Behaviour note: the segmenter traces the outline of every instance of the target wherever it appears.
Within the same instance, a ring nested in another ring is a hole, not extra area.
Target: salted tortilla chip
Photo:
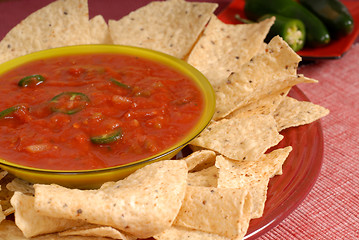
[[[319,105],[317,105],[307,101],[299,101],[295,99],[290,97],[286,97],[282,103],[278,107],[274,113],[274,117],[277,122],[278,131],[280,131],[287,128],[292,127],[308,124],[317,120],[329,114],[329,110]]]
[[[72,228],[72,229],[62,232],[59,233],[59,236],[79,236],[100,237],[106,237],[114,239],[127,240],[134,240],[138,239],[134,237],[126,234],[121,233],[120,231],[114,228],[106,226],[103,226],[88,224],[86,225]]]
[[[220,84],[226,80],[231,73],[239,71],[241,65],[245,64],[253,58],[261,48],[263,42],[270,28],[274,22],[274,18],[267,19],[259,23],[251,24],[238,24],[236,25],[226,24],[221,21],[215,16],[213,16],[210,21],[203,34],[191,52],[187,60],[187,62],[195,67],[205,75],[213,86]]]
[[[252,196],[253,206],[251,216],[253,218],[258,218],[262,216],[267,196],[267,190],[269,179],[282,171],[282,166],[292,149],[290,146],[285,148],[276,150],[264,155],[256,161],[234,161],[228,158],[221,156],[217,156],[216,165],[219,169],[218,187],[225,188],[248,188]]]
[[[6,217],[2,210],[1,204],[0,206],[0,223],[4,220],[5,220]]]
[[[184,240],[182,239],[191,240],[231,240],[229,238],[215,234],[213,234],[205,232],[182,227],[173,226],[160,234],[153,236],[157,240]]]
[[[249,117],[224,119],[217,122],[213,122],[196,138],[190,144],[210,149],[235,160],[246,160],[250,161],[258,159],[267,149],[279,143],[283,137],[278,132],[276,128],[276,123],[273,117],[269,115],[254,115]]]
[[[207,168],[196,172],[190,172],[188,175],[188,185],[194,186],[213,187],[217,187],[218,173],[218,169],[216,166],[212,166]]]
[[[89,30],[88,7],[87,0],[58,0],[33,13],[12,29],[7,34],[0,43],[0,63],[7,61],[13,58],[37,51],[56,47],[81,44],[89,44],[91,39]]]
[[[138,170],[123,180],[118,181],[114,184],[108,184],[104,187],[97,190],[85,190],[69,189],[55,185],[34,185],[35,189],[35,208],[42,214],[55,217],[80,220],[85,220],[90,223],[109,226],[133,235],[140,238],[146,238],[159,233],[171,226],[182,204],[184,197],[187,184],[187,166],[185,161],[181,160],[167,160],[154,163],[146,166]]]
[[[14,176],[10,174],[6,174],[1,180],[0,195],[0,204],[4,214],[7,216],[13,212],[13,208],[11,205],[10,200],[13,194],[13,192],[7,189],[6,186],[9,182],[13,181],[13,180],[15,177]]]
[[[182,58],[187,55],[214,11],[218,5],[214,3],[208,3],[188,2],[181,0],[173,0],[169,1],[158,1],[152,2],[147,5],[132,12],[118,21],[110,20],[109,25],[111,36],[115,44],[121,44],[147,48],[163,52],[179,58]]]
[[[4,178],[7,174],[7,171],[1,171],[0,174],[0,180]],[[0,189],[1,191],[1,187]]]
[[[208,233],[212,233],[231,238],[239,237],[243,237],[247,230],[249,224],[251,209],[251,197],[245,189],[233,189],[221,188],[188,186],[183,204],[174,224],[174,226],[178,226],[203,231]]]
[[[200,151],[195,151],[191,154],[184,158],[182,159],[186,161],[189,172],[193,172],[201,170],[214,165],[216,157],[216,153],[210,150],[198,150]]]
[[[30,240],[24,236],[23,235],[20,229],[16,226],[14,222],[9,220],[4,220],[0,225],[0,239],[3,240]],[[109,240],[109,238],[95,237],[72,236],[64,236],[62,237],[57,234],[46,234],[48,235],[44,235],[36,237],[31,238],[31,240]]]
[[[5,220],[0,223],[0,239],[5,240],[26,240],[28,239],[24,237],[22,233],[17,227],[13,221],[7,220]]]
[[[34,191],[33,184],[21,179],[17,178],[16,178],[11,181],[11,182],[6,185],[6,187],[9,191],[16,192],[16,191],[19,192],[30,195],[34,195]]]
[[[0,205],[0,224],[6,217],[4,213],[3,214],[1,203]],[[1,173],[0,171],[0,180],[6,176],[7,174],[7,172],[6,171],[2,171]],[[0,186],[0,192],[1,190],[1,184]]]
[[[289,87],[291,87],[299,83],[307,82],[311,83],[317,81],[312,79],[296,74],[297,67],[301,59],[288,45],[281,37],[274,37],[267,46],[267,51],[263,54],[256,56],[248,63],[242,66],[239,71],[230,75],[226,81],[214,87],[216,95],[216,111],[213,119],[220,119],[226,116],[238,108],[245,106],[273,93],[281,91]]]
[[[289,92],[290,88],[287,88],[283,90],[264,97],[264,98],[260,99],[245,106],[237,109],[233,112],[228,115],[227,118],[232,118],[249,116],[259,114],[263,114],[267,115],[269,114],[273,114],[280,104]]]
[[[72,220],[47,216],[42,215],[37,212],[34,207],[34,197],[19,192],[15,192],[11,200],[11,204],[15,209],[15,220],[16,224],[20,229],[23,232],[24,236],[28,238],[43,234],[50,233],[54,233],[59,231],[63,231],[76,226],[84,225],[86,222],[79,220]]]
[[[98,15],[89,20],[90,26],[91,44],[112,44],[113,42],[110,35],[109,28],[105,20],[102,15]]]

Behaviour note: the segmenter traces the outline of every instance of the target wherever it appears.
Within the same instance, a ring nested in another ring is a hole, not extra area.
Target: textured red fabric
[[[283,239],[359,239],[359,44],[357,44],[339,60],[323,60],[301,67],[298,71],[306,76],[319,80],[318,85],[304,84],[299,86],[312,102],[321,105],[330,109],[331,113],[322,119],[322,123],[325,145],[323,166],[319,177],[314,187],[302,204],[288,217],[280,224],[258,239],[262,240]]]

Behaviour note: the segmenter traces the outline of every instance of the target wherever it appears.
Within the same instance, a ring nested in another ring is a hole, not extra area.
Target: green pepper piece
[[[91,137],[90,139],[92,143],[97,144],[107,144],[112,143],[116,141],[122,137],[122,130],[119,126],[119,128],[113,129],[115,130],[110,133],[98,136]]]
[[[51,108],[53,112],[58,112],[68,114],[70,115],[76,113],[80,111],[86,107],[90,101],[90,99],[85,94],[78,92],[64,92],[62,93],[57,95],[50,100]],[[71,103],[79,102],[79,104],[75,104],[71,107],[70,108],[66,108],[66,106],[61,106],[60,103],[64,100],[68,103],[73,102]]]
[[[126,89],[130,89],[132,87],[130,86],[125,84],[121,82],[120,82],[117,80],[113,78],[110,78],[110,81],[116,85]]]
[[[21,108],[25,106],[21,105],[15,105],[0,112],[0,119],[3,119],[9,116]]]
[[[297,2],[293,0],[246,0],[244,8],[245,13],[248,18],[252,20],[257,20],[261,17],[266,14],[277,14],[286,17],[298,19],[304,23],[306,31],[306,46],[313,47],[318,47],[326,45],[330,42],[330,36],[328,31],[326,27],[320,19],[303,6]]]
[[[44,82],[45,80],[45,79],[42,75],[36,74],[37,75],[33,75],[27,76],[23,78],[18,82],[18,86],[23,87],[27,87],[31,85],[38,85]]]
[[[330,33],[333,38],[339,38],[345,36],[349,34],[353,31],[354,25],[354,21],[352,16],[346,6],[338,0],[300,0],[299,2],[304,6],[315,14],[318,18],[322,20],[330,32]]]
[[[285,17],[277,14],[267,14],[258,19],[260,21],[274,16],[276,19],[269,32],[267,35],[266,41],[270,41],[274,36],[278,35],[282,37],[294,51],[298,51],[302,49],[304,45],[306,33],[304,24],[301,20],[292,18]]]

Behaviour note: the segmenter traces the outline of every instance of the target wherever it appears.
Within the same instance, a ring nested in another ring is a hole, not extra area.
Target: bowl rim
[[[13,168],[22,171],[30,171],[36,173],[64,175],[76,175],[93,174],[117,171],[122,169],[131,168],[161,159],[181,149],[189,143],[205,129],[211,121],[215,111],[216,99],[214,89],[208,80],[201,72],[185,61],[164,53],[149,49],[131,46],[123,45],[95,44],[82,45],[67,46],[48,49],[35,52],[15,58],[4,63],[0,64],[0,76],[9,71],[26,63],[38,60],[70,55],[89,54],[121,54],[143,58],[165,65],[178,71],[192,80],[200,90],[203,95],[203,107],[201,115],[196,123],[192,128],[189,133],[182,137],[178,142],[156,154],[149,157],[125,164],[103,168],[78,170],[60,170],[41,168],[37,168],[14,163],[0,158],[0,164],[9,168]]]

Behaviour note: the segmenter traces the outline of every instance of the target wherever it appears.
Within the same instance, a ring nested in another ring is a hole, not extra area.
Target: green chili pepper
[[[263,20],[274,16],[276,19],[269,32],[267,35],[266,40],[268,43],[274,36],[278,35],[282,37],[294,51],[298,51],[302,49],[304,45],[305,41],[305,28],[303,22],[298,19],[289,18],[276,14],[267,14],[258,19],[259,22]],[[239,14],[236,14],[235,17],[238,20],[244,23],[253,23],[255,22],[250,20],[241,18]]]
[[[322,20],[330,32],[331,36],[334,38],[338,38],[349,34],[353,31],[354,25],[354,21],[352,16],[348,10],[345,5],[344,5],[338,0],[299,0],[300,3],[314,13],[318,18]]]
[[[90,99],[85,94],[78,92],[64,92],[62,93],[57,95],[50,100],[51,107],[52,111],[57,112],[59,112],[71,115],[80,111],[86,107],[90,101]]]
[[[115,129],[110,133],[98,136],[91,137],[90,139],[92,143],[97,144],[107,144],[112,143],[116,141],[122,137],[122,130],[120,127]]]
[[[260,21],[274,16],[276,19],[267,36],[266,40],[268,41],[277,35],[281,36],[288,44],[294,51],[298,51],[302,49],[304,45],[306,33],[304,24],[301,20],[292,18],[285,17],[277,14],[267,14],[258,19]]]
[[[33,75],[27,76],[23,78],[18,82],[18,86],[23,87],[28,87],[30,85],[38,85],[44,82],[45,80],[45,78],[41,75],[35,74],[37,75]]]
[[[327,45],[330,41],[330,36],[328,31],[326,27],[320,19],[303,6],[297,2],[293,0],[246,0],[244,10],[247,17],[252,20],[257,20],[261,17],[266,14],[277,14],[286,17],[298,19],[304,23],[306,31],[306,45],[310,47],[317,47]]]
[[[113,78],[110,78],[110,81],[116,85],[126,89],[130,89],[132,87],[130,86],[125,84],[121,82],[120,82],[117,80]]]
[[[3,119],[9,116],[18,110],[24,107],[23,105],[15,105],[0,112],[0,119]]]

